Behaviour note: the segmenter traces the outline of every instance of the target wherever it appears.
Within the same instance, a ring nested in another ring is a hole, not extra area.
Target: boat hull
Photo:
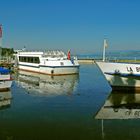
[[[113,89],[118,90],[125,90],[140,91],[140,64],[128,63],[120,63],[104,62],[96,62],[96,63],[102,72],[109,83],[111,85]]]
[[[34,72],[43,74],[52,75],[63,75],[78,74],[79,72],[79,67],[78,65],[74,66],[52,66],[54,67],[50,66],[38,66],[24,65],[20,65],[19,64],[18,69],[26,71]]]

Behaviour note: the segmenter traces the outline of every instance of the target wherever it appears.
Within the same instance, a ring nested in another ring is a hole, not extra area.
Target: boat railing
[[[78,60],[77,56],[73,56],[71,57],[75,60]]]
[[[109,57],[105,59],[107,60],[105,61],[114,62],[120,62],[133,63],[140,63],[140,59],[135,58],[137,57],[131,58],[125,58],[113,57]]]
[[[56,50],[58,51],[45,51],[43,55],[43,57],[53,57],[51,58],[58,57],[65,57],[66,56],[64,52],[60,51]]]

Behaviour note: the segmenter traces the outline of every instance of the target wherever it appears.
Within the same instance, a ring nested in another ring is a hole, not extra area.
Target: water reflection
[[[134,93],[132,94],[128,93],[112,92],[105,102],[105,104],[101,108],[95,117],[97,119],[136,119],[140,118],[140,93]]]
[[[3,109],[10,107],[11,103],[12,95],[11,96],[11,91],[6,91],[4,92],[0,92],[0,110]]]
[[[40,95],[48,95],[50,96],[63,95],[61,94],[66,95],[64,94],[69,95],[73,93],[73,92],[77,87],[78,83],[79,75],[75,75],[59,76],[51,76],[47,75],[39,74],[28,72],[22,71],[18,71],[18,73],[16,75],[16,80],[17,84],[28,91],[28,93]]]

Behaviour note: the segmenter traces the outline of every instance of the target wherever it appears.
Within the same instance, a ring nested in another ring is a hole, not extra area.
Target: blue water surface
[[[140,128],[140,123],[139,119],[123,120],[105,120],[103,121],[95,118],[96,115],[101,108],[104,104],[108,97],[111,93],[111,89],[104,77],[98,68],[95,64],[86,65],[80,65],[80,71],[79,75],[66,76],[58,77],[54,77],[30,74],[31,73],[18,72],[14,75],[15,79],[12,86],[11,91],[5,92],[3,96],[5,97],[0,100],[1,111],[0,109],[0,140],[47,140],[45,139],[52,140],[90,140],[94,139],[98,140],[107,139],[105,140],[132,139],[140,139],[140,133],[138,133]]]

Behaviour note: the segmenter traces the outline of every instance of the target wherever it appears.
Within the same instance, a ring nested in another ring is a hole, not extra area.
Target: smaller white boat
[[[12,79],[10,74],[10,70],[2,67],[0,67],[0,91],[7,90],[9,90],[12,84]],[[2,25],[0,25],[0,43],[1,45],[0,46],[2,46]],[[2,50],[1,49],[3,48],[0,48],[0,56],[1,58],[1,54]]]
[[[12,84],[12,80],[11,76],[10,71],[9,69],[6,69],[2,67],[0,67],[0,91],[10,90],[8,89],[10,89]]]

